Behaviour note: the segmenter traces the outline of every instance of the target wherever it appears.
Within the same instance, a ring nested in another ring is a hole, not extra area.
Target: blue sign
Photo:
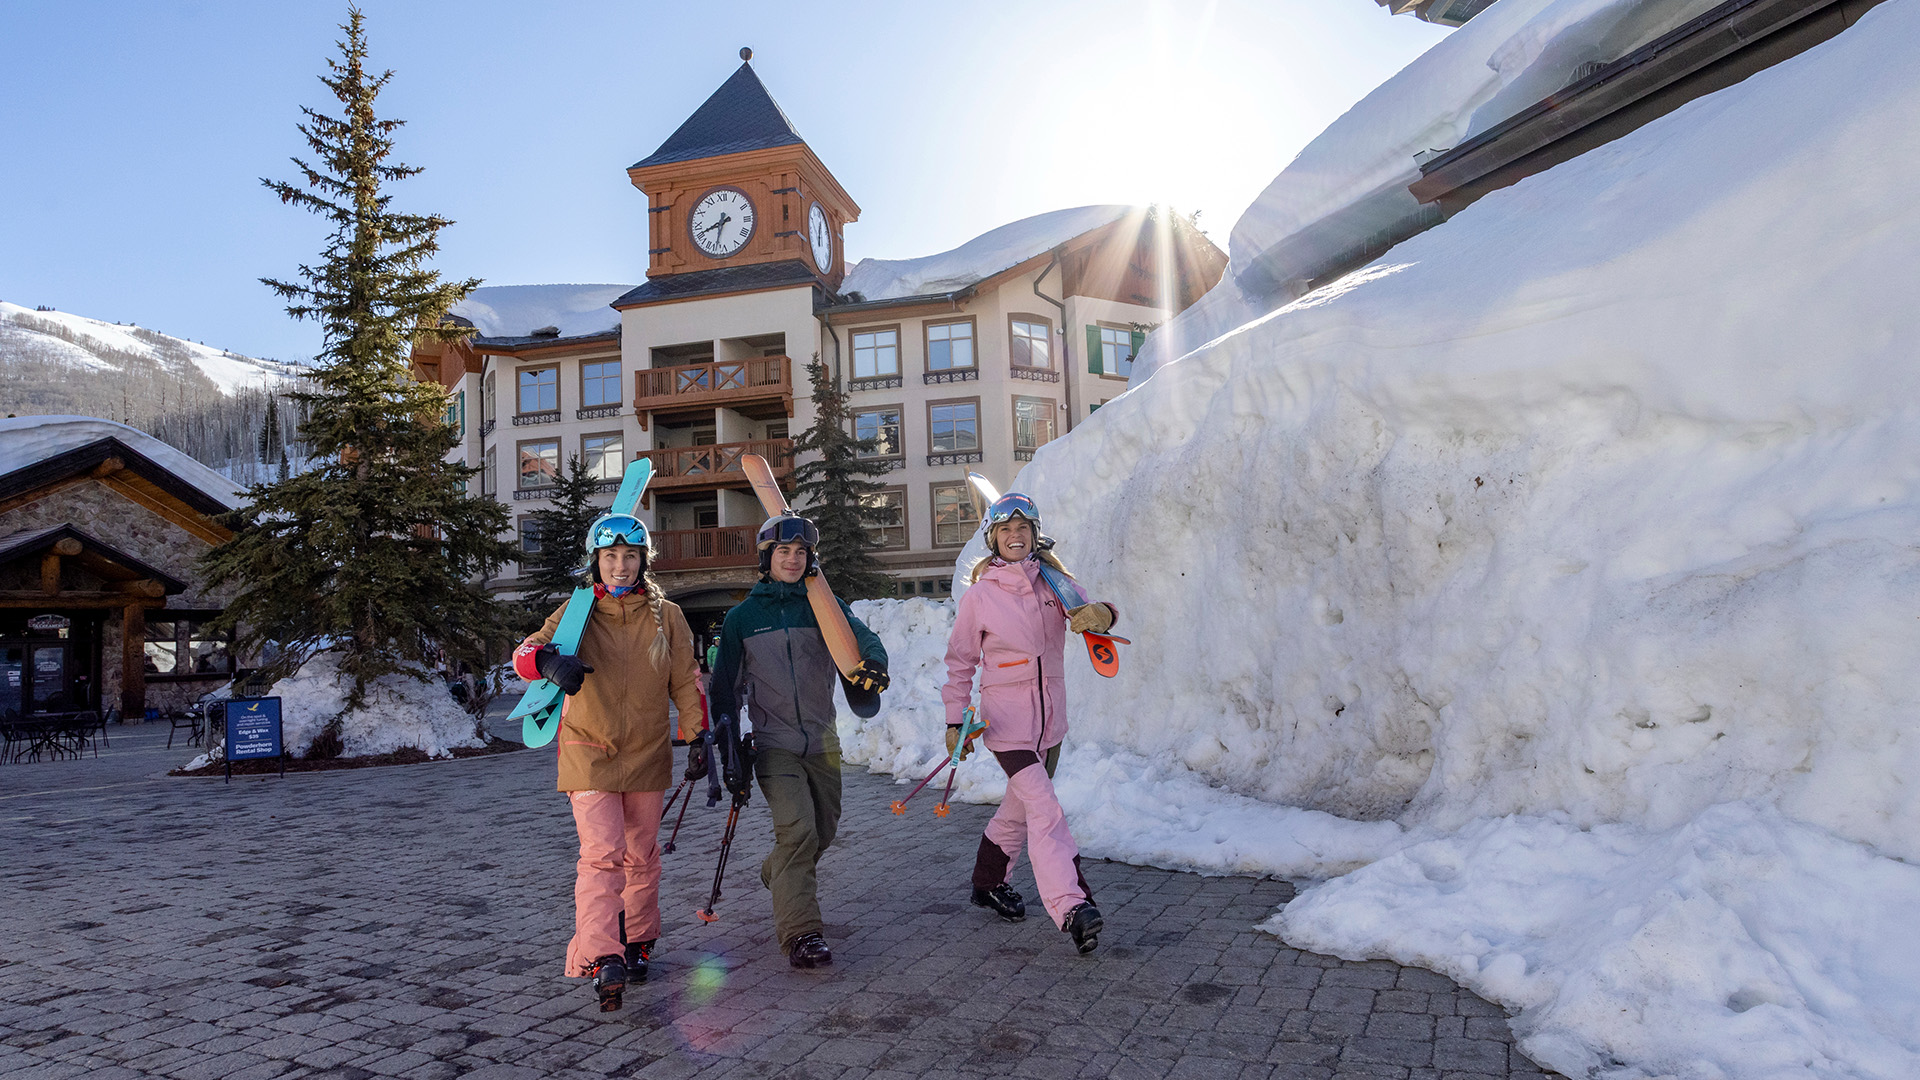
[[[225,708],[226,724],[225,753],[227,761],[279,757],[282,751],[281,699],[276,697],[248,699],[234,699],[227,702]]]

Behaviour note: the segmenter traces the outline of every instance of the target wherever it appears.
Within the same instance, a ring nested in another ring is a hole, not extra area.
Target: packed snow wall
[[[1912,735],[1920,651],[1920,364],[1911,262],[1920,240],[1914,166],[1920,162],[1920,4],[1890,0],[1844,36],[1479,203],[1363,270],[1172,362],[1041,453],[1019,477],[1091,593],[1118,601],[1137,661],[1113,682],[1071,669],[1077,737],[1176,761],[1241,794],[1337,814],[1451,828],[1475,818],[1525,812],[1671,828],[1714,804],[1750,798],[1902,858],[1920,857],[1920,744]]]

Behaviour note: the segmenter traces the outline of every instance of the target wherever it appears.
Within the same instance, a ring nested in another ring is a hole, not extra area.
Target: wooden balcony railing
[[[744,454],[757,454],[766,459],[777,478],[790,475],[793,467],[794,445],[790,438],[671,448],[642,452],[639,456],[650,458],[654,468],[648,491],[737,485],[745,479],[741,459]]]
[[[662,570],[695,570],[757,566],[758,554],[755,547],[756,525],[685,530],[654,531],[649,538],[653,548],[649,563],[650,568]]]
[[[636,385],[635,409],[644,415],[649,411],[729,405],[761,399],[790,401],[793,393],[792,361],[785,355],[644,369],[635,373]]]

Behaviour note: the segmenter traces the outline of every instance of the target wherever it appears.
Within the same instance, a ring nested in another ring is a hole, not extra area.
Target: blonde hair
[[[978,560],[972,567],[969,577],[969,584],[976,584],[988,568],[993,558],[998,557],[997,549],[993,542],[993,532],[1008,523],[1002,522],[989,527],[986,539],[991,554]],[[1063,564],[1050,548],[1035,550],[1035,557],[1070,579],[1074,579],[1074,575]],[[1039,538],[1038,530],[1034,530],[1036,544]]]
[[[664,621],[664,591],[649,571],[643,571],[641,583],[648,599],[648,605],[655,622],[656,636],[649,648],[650,659],[663,671],[669,668],[669,643]]]

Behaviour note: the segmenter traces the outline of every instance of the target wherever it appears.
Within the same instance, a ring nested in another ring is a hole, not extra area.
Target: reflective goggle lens
[[[592,539],[592,547],[597,549],[619,544],[643,547],[648,545],[646,529],[637,519],[627,516],[608,518],[595,527]]]
[[[779,544],[799,542],[811,547],[818,547],[818,531],[812,522],[801,518],[785,518],[771,523],[763,528],[759,536],[759,544]]]
[[[1040,520],[1036,506],[1028,496],[1018,493],[1009,493],[994,502],[988,510],[987,520],[991,524],[999,524],[1010,520],[1016,515],[1026,518],[1031,522]]]

